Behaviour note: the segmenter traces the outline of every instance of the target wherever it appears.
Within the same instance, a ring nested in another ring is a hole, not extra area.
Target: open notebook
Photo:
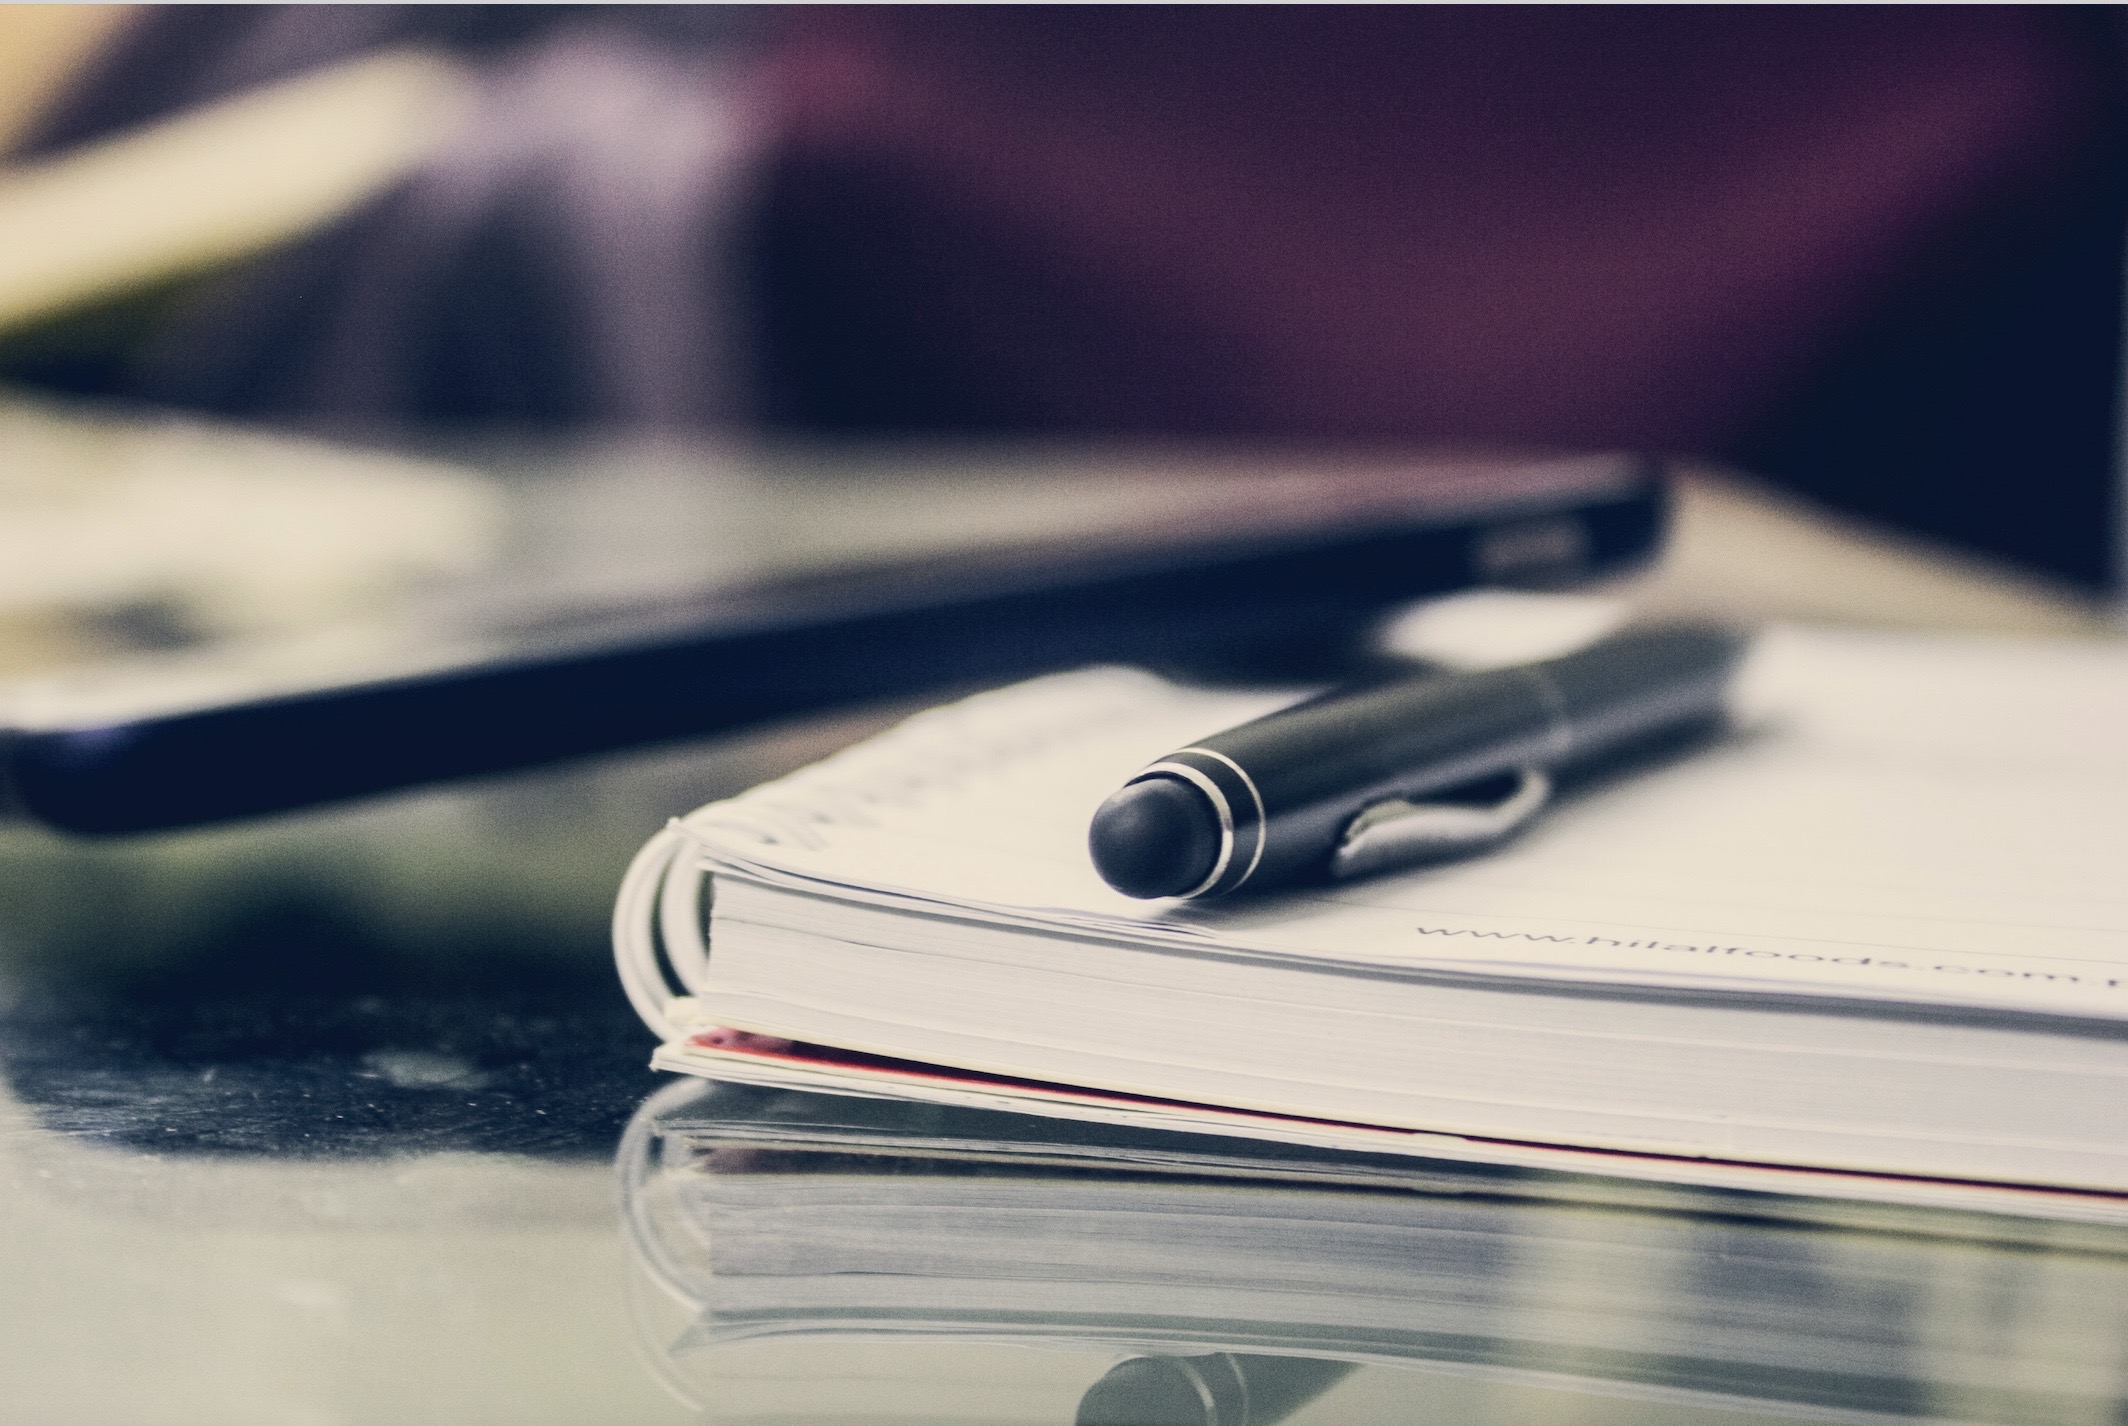
[[[2049,1190],[2066,1212],[2116,1216],[2128,1180],[2128,657],[2110,647],[1781,630],[1764,635],[1741,677],[1734,735],[1688,756],[1583,785],[1520,840],[1492,855],[1398,875],[1218,905],[1131,902],[1100,884],[1083,848],[1092,808],[1144,762],[1291,697],[1183,688],[1131,670],[1097,669],[1027,683],[930,713],[822,764],[679,820],[645,847],[616,905],[616,951],[636,1006],[667,1041],[656,1064],[726,1078],[1014,1107],[1358,1148],[1724,1182],[1768,1172],[1866,1196],[1986,1195],[1990,1184]]]

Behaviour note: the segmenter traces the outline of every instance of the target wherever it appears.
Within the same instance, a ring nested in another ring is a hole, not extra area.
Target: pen
[[[1083,1396],[1074,1426],[1276,1426],[1350,1374],[1356,1365],[1345,1361],[1251,1353],[1218,1352],[1192,1356],[1136,1356],[1118,1363]]]
[[[1550,798],[1550,770],[1714,717],[1748,638],[1731,628],[1689,625],[1629,630],[1562,657],[1503,669],[1415,675],[1326,694],[1172,751],[1138,773],[1100,807],[1090,824],[1089,846],[1096,870],[1116,890],[1139,898],[1213,896],[1323,876],[1342,878],[1481,847],[1520,827]]]

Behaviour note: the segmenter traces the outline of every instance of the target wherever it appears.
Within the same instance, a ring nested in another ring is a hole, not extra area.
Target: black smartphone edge
[[[1535,577],[1573,583],[1627,570],[1655,552],[1667,522],[1667,482],[1660,461],[1635,457],[1621,479],[1557,507],[1512,504],[1435,523],[1377,525],[1091,557],[1066,556],[1001,568],[996,561],[935,561],[717,595],[645,632],[534,650],[450,668],[91,726],[0,732],[0,810],[77,835],[127,834],[202,825],[742,729],[806,714],[1015,679],[1093,662],[1168,664],[1360,632],[1398,605],[1429,595]]]

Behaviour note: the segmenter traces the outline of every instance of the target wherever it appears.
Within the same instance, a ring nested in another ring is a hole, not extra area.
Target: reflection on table
[[[1769,1196],[1527,1183],[1499,1174],[1396,1184],[1362,1155],[1237,1167],[1237,1142],[1148,1133],[1124,1156],[1110,1143],[1093,1153],[1021,1116],[687,1082],[654,1095],[632,1123],[618,1163],[625,1228],[639,1269],[638,1322],[659,1368],[715,1422],[1052,1422],[1088,1426],[1263,1426],[1271,1423],[1460,1420],[1685,1421],[1713,1409],[1776,1420],[2114,1423],[2128,1402],[2128,1234],[1975,1215],[1867,1210]]]

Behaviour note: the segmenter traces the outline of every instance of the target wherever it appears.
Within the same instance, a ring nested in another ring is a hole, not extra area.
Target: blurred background
[[[2120,33],[2112,11],[2076,8],[955,8],[10,6],[8,375],[41,388],[371,437],[443,423],[560,430],[765,428],[813,433],[1151,436],[1390,444],[1449,440],[1652,449],[1729,461],[1830,504],[2087,587],[2115,576],[2112,481],[2123,214],[2128,212]],[[23,211],[72,168],[80,229]]]

